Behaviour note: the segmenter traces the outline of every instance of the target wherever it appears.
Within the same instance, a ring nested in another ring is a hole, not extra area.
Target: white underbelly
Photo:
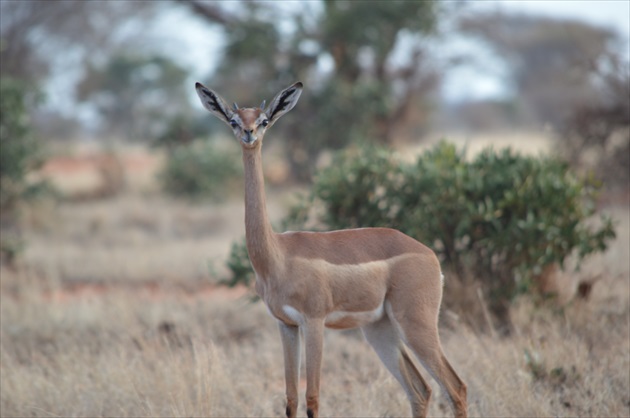
[[[328,314],[325,319],[325,327],[334,328],[340,329],[360,327],[378,320],[382,318],[384,311],[382,303],[375,310],[353,312],[341,311],[334,311]]]
[[[357,311],[353,312],[343,311],[334,311],[329,313],[325,318],[325,326],[330,328],[341,329],[354,328],[363,326],[376,321],[383,317],[384,312],[383,303],[375,309],[366,311]],[[296,309],[288,305],[283,305],[283,311],[296,325],[303,325],[305,322],[305,318],[303,314]]]

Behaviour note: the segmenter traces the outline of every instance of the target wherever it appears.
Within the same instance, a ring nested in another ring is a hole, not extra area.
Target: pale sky
[[[517,11],[530,14],[534,14],[562,18],[572,18],[585,21],[598,26],[613,28],[627,37],[630,36],[630,0],[502,0],[496,1],[478,0],[470,3],[475,3],[475,7],[497,7],[501,10],[508,11]]]
[[[466,3],[467,12],[471,13],[497,10],[507,13],[515,12],[561,19],[573,19],[583,21],[592,25],[612,29],[619,33],[625,40],[624,48],[626,56],[630,55],[629,45],[630,33],[630,0],[476,0]],[[446,75],[442,88],[443,95],[447,101],[452,101],[481,99],[490,97],[499,98],[509,94],[503,81],[506,71],[499,57],[482,48],[472,40],[466,39],[454,39],[448,47],[453,50],[468,51],[474,50],[488,63],[483,70],[465,66],[451,71]]]

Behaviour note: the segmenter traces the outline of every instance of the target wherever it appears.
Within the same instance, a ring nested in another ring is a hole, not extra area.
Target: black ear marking
[[[215,100],[216,100],[216,97],[214,93],[206,88],[207,87],[201,87],[200,89],[202,93],[208,96],[209,96]]]
[[[230,119],[224,110],[220,105],[216,99],[216,97],[213,97],[213,101],[207,101],[207,102],[212,109],[218,112],[223,115],[226,120]]]
[[[211,109],[221,114],[225,119],[225,120],[229,120],[230,118],[227,114],[216,95],[209,91],[208,90],[204,90],[204,94],[205,93],[209,96],[209,100],[206,100],[206,103],[209,105]]]
[[[289,97],[294,93],[296,89],[294,88],[290,88],[282,92],[282,93],[278,100],[278,105],[274,108],[272,114],[268,116],[270,117],[268,118],[272,120],[276,114],[282,111],[288,106],[290,102],[286,99]]]
[[[218,95],[200,83],[196,82],[195,87],[196,91],[204,107],[216,116],[223,119],[224,121],[229,123],[230,118],[232,113],[223,99]]]

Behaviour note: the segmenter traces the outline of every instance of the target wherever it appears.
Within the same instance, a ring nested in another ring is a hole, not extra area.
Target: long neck
[[[251,150],[243,150],[243,157],[245,180],[245,211],[246,243],[250,259],[255,270],[260,275],[266,276],[270,268],[270,264],[274,258],[274,252],[277,248],[275,236],[268,217],[265,198],[264,181],[262,166],[261,147]]]

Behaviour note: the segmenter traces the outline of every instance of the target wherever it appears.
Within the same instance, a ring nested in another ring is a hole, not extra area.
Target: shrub
[[[7,211],[12,212],[20,200],[31,194],[33,185],[27,181],[27,174],[39,166],[42,160],[41,149],[38,142],[32,134],[27,109],[33,100],[34,92],[29,90],[23,83],[3,77],[0,81],[0,143],[2,150],[0,154],[0,207],[3,212]]]
[[[252,283],[254,278],[253,271],[248,255],[245,239],[240,240],[242,241],[232,243],[232,245],[230,254],[226,264],[228,268],[232,273],[232,277],[221,282],[221,283],[230,287],[233,287],[240,284],[248,286]]]
[[[595,195],[598,185],[588,178],[580,179],[571,172],[566,163],[551,157],[526,157],[515,154],[509,149],[497,153],[488,148],[469,163],[453,145],[443,143],[419,157],[415,165],[404,167],[400,188],[390,188],[390,205],[396,208],[391,216],[392,223],[408,234],[432,246],[442,258],[447,268],[451,268],[461,277],[471,275],[482,282],[495,313],[501,312],[516,294],[530,291],[533,278],[542,273],[546,266],[557,264],[563,266],[567,258],[576,251],[579,263],[588,254],[605,250],[607,241],[614,236],[611,220],[603,218],[600,228],[590,228],[586,222],[595,212]]]
[[[28,112],[28,108],[35,105],[39,98],[35,90],[16,80],[2,77],[0,81],[0,227],[2,238],[0,242],[0,259],[5,259],[11,264],[24,245],[20,236],[19,218],[21,206],[51,189],[47,182],[30,180],[28,175],[37,168],[43,161],[42,151],[39,141],[32,135]]]
[[[514,295],[531,290],[533,278],[547,266],[556,263],[562,266],[570,255],[577,254],[578,264],[586,255],[605,250],[606,244],[614,235],[611,220],[602,217],[600,227],[588,227],[587,222],[595,212],[595,195],[599,185],[590,179],[576,177],[564,162],[552,157],[525,157],[508,150],[496,152],[488,148],[470,162],[451,144],[443,142],[419,156],[415,164],[404,164],[387,151],[371,148],[347,151],[338,154],[332,165],[316,177],[311,196],[292,210],[287,222],[295,225],[304,224],[309,217],[307,208],[311,203],[322,207],[317,220],[326,229],[379,226],[396,228],[432,247],[441,258],[445,268],[453,271],[462,279],[471,276],[479,280],[489,298],[493,312],[500,316]]]
[[[198,140],[190,144],[174,147],[167,155],[167,164],[159,176],[162,186],[166,192],[175,196],[185,197],[194,199],[208,197],[216,199],[221,198],[227,190],[229,181],[239,175],[241,165],[237,158],[236,153],[223,150],[214,142]]]

